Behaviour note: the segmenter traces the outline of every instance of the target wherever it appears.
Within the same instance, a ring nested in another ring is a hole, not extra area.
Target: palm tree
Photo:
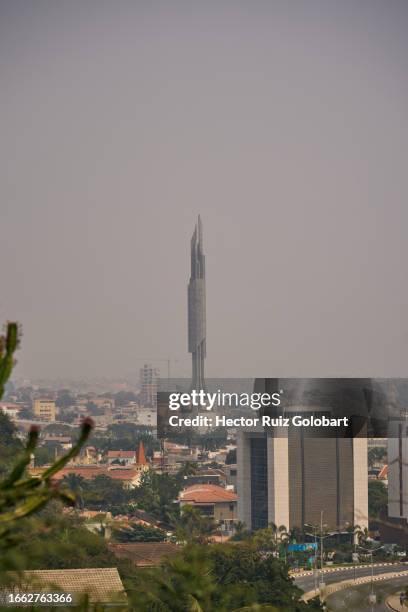
[[[75,495],[76,500],[75,504],[77,508],[83,509],[84,505],[83,495],[83,491],[85,480],[82,476],[74,473],[67,473],[63,478],[61,482],[65,486],[72,491]]]
[[[362,542],[366,542],[369,537],[369,532],[367,527],[363,528],[362,529],[359,525],[355,525],[353,529],[353,537],[354,543],[359,546]]]
[[[231,539],[234,541],[240,541],[244,540],[249,539],[251,535],[249,530],[246,527],[245,523],[241,521],[237,521],[234,525],[234,534]]]
[[[193,542],[201,544],[206,544],[211,536],[216,532],[217,526],[213,519],[202,514],[199,509],[191,505],[184,505],[181,509],[180,519],[175,522],[176,534],[177,540],[183,542]]]
[[[267,528],[257,531],[254,536],[254,541],[257,546],[262,550],[278,551],[281,544],[289,539],[289,535],[287,530],[284,525],[278,526],[274,523],[270,522]]]
[[[293,542],[297,543],[298,542],[302,542],[304,539],[304,530],[298,527],[292,527],[294,528],[290,529],[288,534],[289,536],[290,541]]]

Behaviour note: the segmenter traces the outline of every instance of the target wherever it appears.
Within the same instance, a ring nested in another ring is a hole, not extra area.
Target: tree
[[[84,507],[95,510],[108,511],[113,507],[122,505],[128,502],[130,497],[130,492],[125,487],[122,481],[113,479],[105,475],[99,475],[90,480],[85,480],[82,484],[82,496]]]
[[[85,420],[82,426],[82,432],[78,441],[69,452],[42,472],[41,476],[31,477],[26,475],[26,469],[36,448],[39,433],[37,428],[31,428],[28,440],[21,457],[10,472],[0,483],[0,557],[2,544],[7,545],[7,536],[17,521],[31,515],[46,506],[48,502],[54,499],[58,499],[64,503],[73,504],[74,498],[68,491],[64,491],[54,486],[52,479],[69,461],[77,455],[88,437],[92,426],[91,422]]]
[[[32,409],[28,407],[23,407],[19,412],[19,419],[26,420],[33,420],[36,418]]]
[[[152,429],[144,426],[139,426],[131,423],[109,424],[107,431],[107,436],[92,440],[96,446],[102,450],[134,450],[139,444],[143,440],[147,456],[153,456],[153,451],[161,448],[157,438],[152,435]]]
[[[121,542],[160,542],[166,540],[166,533],[161,529],[137,523],[133,523],[129,526],[116,529],[113,533],[114,541]]]
[[[57,407],[64,409],[69,408],[75,405],[75,398],[71,395],[70,391],[66,389],[61,389],[63,390],[58,391],[57,397],[55,402]]]
[[[290,541],[296,543],[304,541],[305,534],[303,529],[295,526],[291,529],[288,531]]]
[[[231,538],[232,541],[238,541],[249,540],[251,537],[251,533],[246,527],[245,523],[241,521],[237,521],[234,525],[234,533],[232,537]]]
[[[92,426],[92,421],[85,420],[82,426],[80,438],[67,454],[57,461],[37,477],[27,477],[26,470],[38,443],[39,431],[35,426],[31,428],[28,439],[21,456],[10,471],[0,483],[0,558],[11,547],[11,541],[9,535],[16,522],[37,512],[53,499],[58,499],[66,503],[72,503],[72,499],[67,492],[62,492],[53,486],[52,477],[74,457],[78,454],[81,448],[89,436]],[[7,323],[6,334],[0,337],[0,400],[3,395],[5,385],[11,373],[14,362],[14,354],[19,344],[19,331],[17,323]],[[15,428],[7,418],[2,413],[1,428],[3,435],[0,448],[15,452],[20,450],[17,445]]]
[[[321,609],[317,603],[307,604],[300,601],[301,591],[293,582],[286,567],[277,559],[272,556],[266,556],[256,550],[252,544],[240,544],[219,544],[211,546],[203,546],[192,544],[185,546],[180,553],[165,560],[159,568],[143,573],[136,585],[133,595],[133,603],[138,612],[149,612],[153,610],[164,612],[178,612],[182,611],[199,612],[235,612],[253,609],[286,612],[297,612]]]
[[[135,403],[138,399],[136,394],[132,392],[122,391],[120,391],[113,395],[113,397],[115,401],[115,405],[119,407],[122,406],[126,406],[130,402],[134,401]]]
[[[289,534],[284,524],[278,527],[275,523],[271,522],[267,528],[256,531],[253,537],[253,540],[256,547],[263,551],[278,551],[283,542],[289,539]]]
[[[388,503],[388,494],[387,489],[383,482],[379,480],[369,480],[368,487],[368,496],[369,518],[380,518],[381,515],[385,515],[387,511]]]
[[[16,457],[14,456],[23,450],[23,446],[17,435],[17,430],[15,426],[11,421],[7,415],[0,411],[0,476],[6,472],[9,464]]]
[[[198,467],[197,463],[188,461],[183,464],[183,465],[179,470],[177,473],[176,478],[178,482],[182,485],[184,485],[184,480],[189,476],[194,475],[197,471]]]
[[[54,461],[55,457],[55,446],[47,445],[39,446],[35,449],[34,456],[35,467],[49,465]],[[60,445],[57,446],[61,448]]]
[[[387,462],[387,449],[383,447],[374,447],[369,449],[368,454],[368,463],[369,467],[373,467],[377,464],[381,464]]]
[[[47,425],[46,425],[44,429],[44,431],[48,433],[49,434],[61,435],[66,436],[73,436],[76,432],[75,428],[68,425],[63,424],[59,423],[51,423]]]
[[[207,544],[210,538],[216,531],[216,525],[213,519],[202,514],[199,509],[191,505],[184,505],[181,509],[179,518],[175,522],[177,542],[189,543],[194,542],[198,544]]]
[[[105,414],[105,409],[104,407],[100,407],[93,402],[88,400],[87,405],[87,409],[89,413],[93,416],[100,416]]]
[[[150,469],[142,474],[139,486],[131,491],[130,496],[132,500],[136,502],[137,506],[150,513],[156,518],[166,524],[171,526],[178,515],[178,507],[175,503],[181,488],[181,482],[177,477],[166,473],[161,474]]]
[[[158,609],[162,612],[208,612],[215,610],[222,612],[222,608],[216,608],[213,604],[217,587],[212,571],[212,564],[205,547],[191,546],[184,549],[181,553],[166,560],[161,567],[145,573],[139,580],[133,593],[132,601],[134,608],[140,612],[147,612]]]
[[[66,487],[74,494],[75,498],[75,505],[80,508],[84,508],[83,494],[85,479],[81,476],[77,474],[73,473],[67,473],[63,478],[61,482],[62,486]]]

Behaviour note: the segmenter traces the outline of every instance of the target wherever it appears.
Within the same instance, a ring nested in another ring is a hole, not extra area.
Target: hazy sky
[[[173,373],[188,374],[187,333],[187,285],[189,274],[189,244],[197,213],[202,213],[207,274],[207,373],[214,376],[408,375],[408,283],[407,279],[408,185],[408,4],[407,0],[204,0],[199,1],[0,0],[0,290],[0,319],[19,319],[25,330],[16,375],[29,377],[136,376],[143,358],[174,357]]]

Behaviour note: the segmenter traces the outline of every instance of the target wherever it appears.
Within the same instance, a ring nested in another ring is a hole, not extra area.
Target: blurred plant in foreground
[[[52,499],[58,499],[71,505],[75,505],[75,498],[70,492],[61,490],[53,483],[52,478],[59,471],[74,457],[78,454],[81,448],[89,437],[93,424],[91,419],[85,419],[82,425],[80,437],[71,450],[43,472],[40,476],[31,477],[26,475],[26,470],[38,441],[39,431],[38,427],[34,426],[30,430],[28,440],[21,456],[15,464],[11,471],[0,483],[0,555],[13,544],[8,536],[15,522],[38,511]],[[6,329],[6,334],[0,337],[0,400],[4,392],[5,385],[12,372],[14,361],[14,354],[19,344],[19,328],[16,322],[8,322]]]
[[[4,539],[15,521],[28,516],[44,507],[52,499],[58,499],[71,505],[75,505],[75,496],[66,490],[61,490],[53,483],[52,478],[59,471],[74,457],[78,454],[81,448],[88,438],[92,428],[92,423],[91,419],[85,419],[82,425],[80,437],[71,450],[38,476],[26,476],[25,472],[37,443],[39,432],[38,428],[33,426],[30,431],[27,443],[22,455],[8,476],[0,482],[0,554],[3,546]]]

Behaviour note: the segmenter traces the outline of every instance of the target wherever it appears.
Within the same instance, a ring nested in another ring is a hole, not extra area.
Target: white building
[[[140,407],[135,410],[136,424],[144,426],[157,427],[157,410],[154,408],[144,407]]]

